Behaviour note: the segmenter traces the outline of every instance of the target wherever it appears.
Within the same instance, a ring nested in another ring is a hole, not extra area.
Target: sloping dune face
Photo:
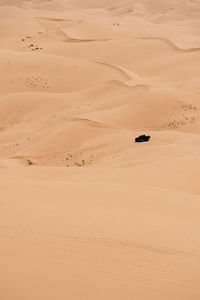
[[[5,300],[80,300],[131,300],[200,300],[199,276],[200,272],[200,187],[199,183],[200,171],[200,1],[164,0],[23,0],[1,0],[0,5],[0,243],[0,299]],[[135,138],[142,134],[151,135],[150,141],[143,143],[135,143]]]

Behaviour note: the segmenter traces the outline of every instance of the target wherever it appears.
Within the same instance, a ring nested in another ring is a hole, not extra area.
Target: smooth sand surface
[[[0,300],[200,300],[200,295],[200,119],[200,1],[164,0],[30,0],[0,0],[0,7],[0,246]],[[134,143],[135,136],[146,133],[152,137],[148,143]]]

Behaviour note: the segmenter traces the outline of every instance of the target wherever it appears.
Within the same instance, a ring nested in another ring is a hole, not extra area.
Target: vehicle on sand
[[[142,142],[146,142],[150,140],[150,136],[145,135],[141,135],[135,138],[135,142],[139,143]]]

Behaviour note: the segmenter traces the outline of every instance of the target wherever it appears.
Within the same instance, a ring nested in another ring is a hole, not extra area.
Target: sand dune
[[[85,299],[126,300],[130,299],[149,300],[200,300],[199,276],[200,268],[199,210],[200,190],[199,184],[200,171],[200,106],[199,101],[200,59],[200,6],[198,1],[167,0],[141,0],[50,0],[1,0],[0,5],[0,160],[0,268],[0,300],[19,300],[72,300]],[[141,134],[151,135],[149,143],[135,143],[135,137]]]

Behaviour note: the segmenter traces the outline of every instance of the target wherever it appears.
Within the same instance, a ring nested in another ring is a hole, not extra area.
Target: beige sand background
[[[39,0],[0,0],[0,226],[0,300],[9,300],[196,300],[200,299],[200,129],[200,4],[198,0]],[[149,143],[135,144],[133,138],[142,133],[152,135]]]

